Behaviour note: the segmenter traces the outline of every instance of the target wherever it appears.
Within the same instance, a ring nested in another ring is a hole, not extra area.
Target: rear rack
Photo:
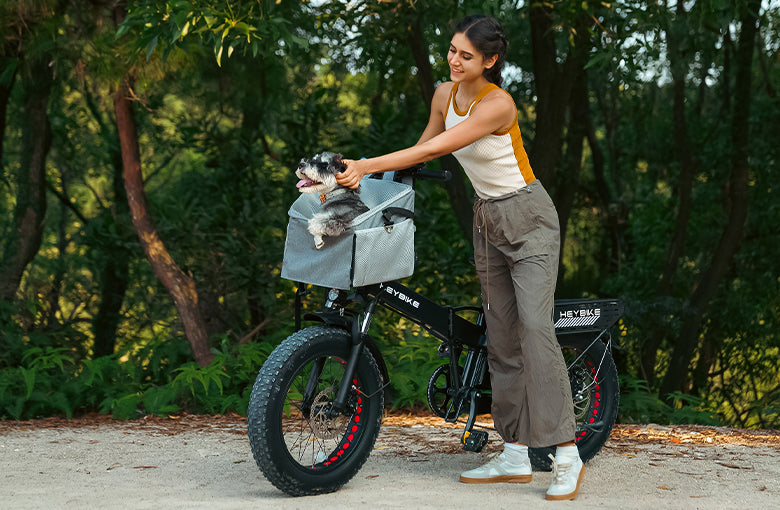
[[[623,314],[623,303],[616,299],[562,299],[555,301],[553,319],[557,335],[564,334],[602,331],[614,325]]]

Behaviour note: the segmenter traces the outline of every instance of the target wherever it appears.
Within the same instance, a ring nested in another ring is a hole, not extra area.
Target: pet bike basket
[[[360,198],[370,210],[355,218],[352,223],[352,230],[336,237],[324,236],[325,245],[319,250],[315,248],[313,235],[308,231],[308,220],[322,207],[317,194],[303,194],[294,202],[289,210],[289,220],[281,276],[286,279],[329,288],[346,289],[384,282],[410,276],[414,270],[414,238],[415,226],[411,217],[414,209],[414,191],[411,186],[392,181],[392,173],[385,173],[381,179],[365,178],[361,181]]]

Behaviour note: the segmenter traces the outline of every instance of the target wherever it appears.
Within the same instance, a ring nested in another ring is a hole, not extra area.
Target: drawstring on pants
[[[480,234],[484,229],[485,243],[485,262],[486,266],[485,270],[486,276],[486,286],[485,284],[487,294],[486,299],[486,307],[488,311],[490,308],[490,295],[489,274],[488,251],[488,235],[484,207],[486,203],[484,199],[477,197],[474,204],[473,211],[474,211],[475,225]]]
[[[488,229],[485,209],[489,201],[494,202],[510,198],[514,196],[522,190],[527,193],[532,193],[531,185],[538,181],[533,182],[511,193],[498,197],[485,199],[475,196],[475,201],[473,206],[474,218],[474,224],[479,234],[482,234],[484,229],[485,251],[485,286],[487,295],[485,296],[486,304],[486,309],[489,310],[490,306],[489,264],[488,257]],[[475,266],[476,264],[476,256],[475,258]]]

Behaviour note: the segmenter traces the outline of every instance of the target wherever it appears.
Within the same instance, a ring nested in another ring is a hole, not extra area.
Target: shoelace
[[[560,484],[564,483],[566,477],[568,476],[569,472],[573,467],[575,463],[561,463],[560,465],[552,454],[548,454],[548,456],[552,462],[554,484]]]

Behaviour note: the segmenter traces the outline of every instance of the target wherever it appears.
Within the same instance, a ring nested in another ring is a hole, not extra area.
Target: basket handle
[[[394,224],[391,218],[392,215],[402,216],[403,217],[413,219],[414,217],[414,212],[407,209],[400,208],[396,207],[389,207],[383,210],[382,215],[384,226],[389,226]]]

